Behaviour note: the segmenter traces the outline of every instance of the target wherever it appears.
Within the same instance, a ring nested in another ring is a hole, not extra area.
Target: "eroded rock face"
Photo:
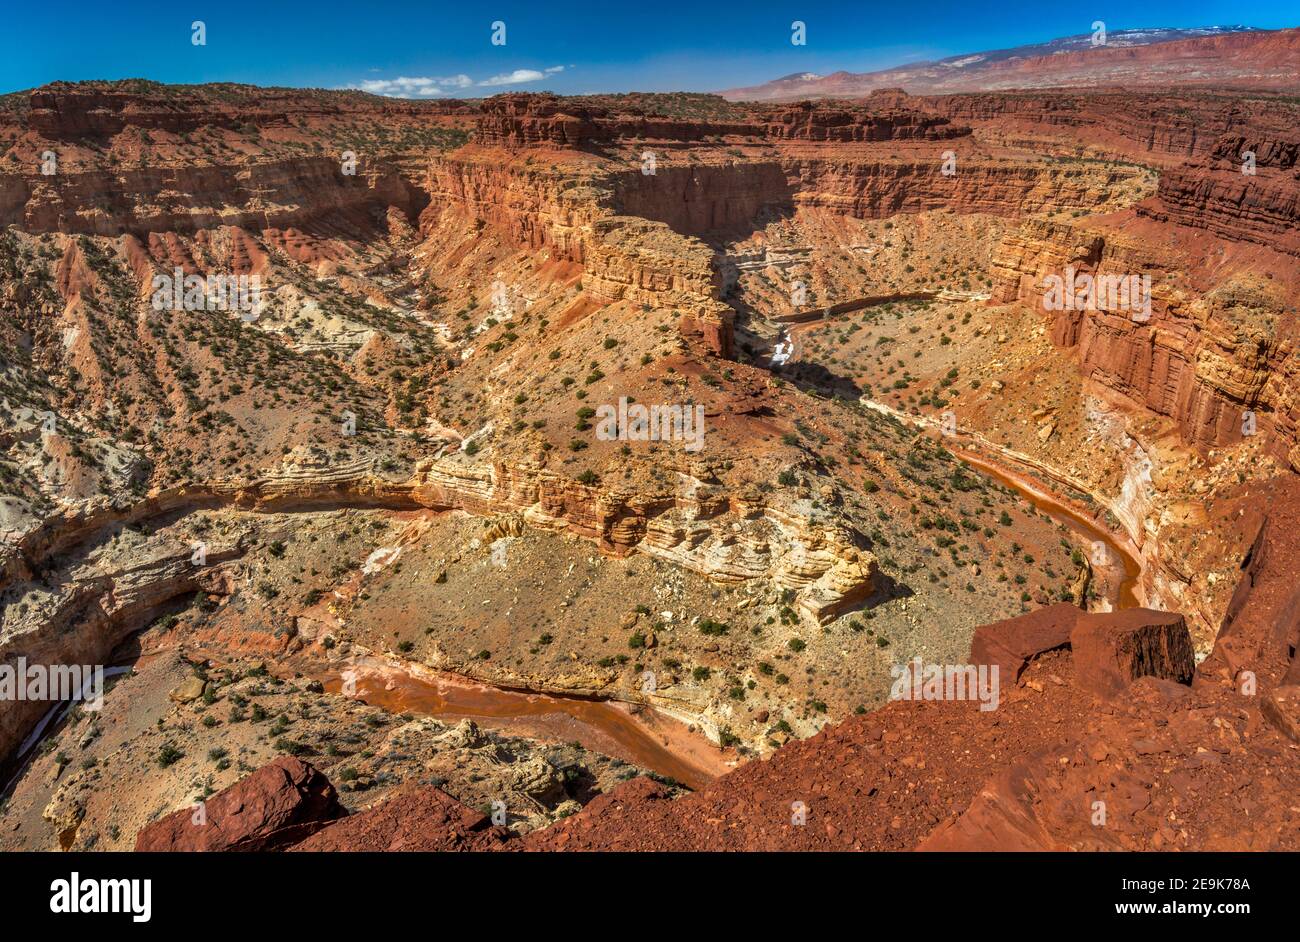
[[[661,166],[652,176],[633,172],[612,177],[612,202],[621,212],[664,222],[676,232],[695,235],[747,226],[764,213],[818,208],[865,220],[942,209],[954,212],[1014,216],[1048,209],[1094,209],[1108,202],[1115,187],[1138,176],[1132,168],[1101,169],[1088,166],[1050,166],[970,160],[955,177],[941,173],[942,157],[938,152],[923,158],[888,158],[861,154],[769,159],[691,167]]]
[[[220,591],[219,579],[223,564],[238,557],[242,551],[238,546],[213,546],[203,566],[193,565],[191,548],[161,549],[127,562],[108,563],[94,572],[89,566],[76,573],[54,593],[45,595],[25,613],[10,609],[0,621],[0,662],[12,664],[21,657],[30,665],[103,665],[120,642],[160,612],[168,602],[204,586]],[[0,715],[0,755],[9,756],[53,704],[44,700],[22,700],[6,704]],[[13,583],[2,580],[0,592]]]
[[[434,461],[421,464],[411,494],[423,506],[466,509],[479,514],[521,511],[528,524],[549,530],[565,530],[597,541],[604,549],[616,553],[641,552],[690,569],[722,583],[736,584],[755,578],[769,578],[779,587],[795,591],[798,606],[816,621],[825,621],[871,594],[877,586],[878,567],[862,536],[849,528],[832,524],[815,524],[802,514],[766,501],[717,495],[701,499],[679,496],[609,493],[572,481],[541,468],[522,466],[467,467],[455,461]]]
[[[702,349],[724,357],[734,356],[733,310],[719,298],[720,281],[712,265],[713,252],[697,240],[685,237],[659,222],[622,215],[603,177],[563,179],[530,168],[506,167],[477,157],[449,158],[432,161],[426,181],[432,198],[420,221],[424,232],[446,223],[445,213],[460,214],[450,223],[457,226],[467,219],[488,220],[515,243],[533,249],[550,249],[558,258],[582,264],[582,286],[605,303],[622,300],[679,310],[683,333],[700,338]]]
[[[343,815],[334,788],[323,774],[310,765],[292,757],[283,757],[273,761],[207,801],[198,809],[183,809],[149,825],[137,836],[136,851],[263,851],[280,849],[299,842]]]
[[[1243,150],[1255,151],[1259,165],[1285,167],[1296,116],[1295,105],[1257,100],[1223,101],[1204,96],[1176,97],[1164,93],[1102,89],[1089,93],[1056,89],[1049,92],[1024,91],[1012,94],[988,92],[956,95],[903,96],[898,103],[934,112],[995,134],[1031,128],[1041,133],[1069,132],[1083,136],[1096,147],[1157,158],[1200,159],[1212,157],[1240,162]]]

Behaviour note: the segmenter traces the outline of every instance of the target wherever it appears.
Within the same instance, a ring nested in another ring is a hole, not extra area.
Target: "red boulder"
[[[1020,616],[978,627],[972,637],[970,663],[977,665],[998,665],[1000,684],[1016,683],[1025,669],[1034,658],[1046,652],[1068,646],[1072,631],[1081,613],[1079,609],[1068,603],[1059,603]]]
[[[1140,677],[1149,676],[1186,684],[1191,682],[1195,669],[1194,650],[1189,632],[1182,614],[1135,608],[1105,613],[1081,614],[1070,636],[1073,663],[1078,684],[1100,696],[1108,698],[1123,690]]]
[[[186,808],[150,824],[138,834],[135,850],[143,851],[260,851],[281,849],[302,840],[347,813],[338,802],[335,789],[324,775],[309,764],[293,757],[280,757],[215,795],[200,808]]]

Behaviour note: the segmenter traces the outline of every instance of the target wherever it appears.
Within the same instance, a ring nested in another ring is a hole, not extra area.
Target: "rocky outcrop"
[[[734,310],[718,299],[720,281],[712,264],[713,252],[697,240],[684,238],[667,230],[662,224],[632,217],[608,217],[593,224],[586,254],[587,263],[582,280],[583,287],[605,302],[626,300],[637,304],[674,308],[681,314],[680,332],[698,337],[703,347],[725,358],[734,358]]]
[[[811,523],[807,518],[754,495],[695,497],[602,492],[599,488],[582,485],[538,467],[466,466],[456,461],[422,463],[410,493],[421,506],[460,509],[482,514],[520,511],[531,526],[566,531],[595,540],[607,551],[624,554],[636,551],[672,562],[723,583],[738,583],[755,578],[770,578],[778,587],[796,592],[796,604],[812,619],[823,622],[866,597],[876,588],[877,564],[861,535],[841,525]]]
[[[1182,615],[1139,608],[1092,614],[1066,603],[1060,603],[1016,617],[977,628],[971,641],[970,662],[976,665],[997,666],[1002,684],[1015,684],[1034,660],[1050,652],[1070,649],[1073,669],[1080,687],[1102,697],[1114,696],[1140,677],[1153,677],[1190,685],[1194,670],[1194,656],[1189,632]]]
[[[298,843],[346,814],[339,802],[334,787],[323,774],[310,765],[290,756],[276,759],[193,808],[182,809],[145,827],[137,836],[136,852],[250,852],[276,850]]]

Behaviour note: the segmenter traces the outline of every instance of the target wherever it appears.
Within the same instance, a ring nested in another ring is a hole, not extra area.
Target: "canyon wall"
[[[394,169],[380,162],[359,161],[355,175],[344,175],[339,160],[324,156],[226,165],[200,165],[22,175],[0,174],[0,226],[14,225],[32,233],[59,232],[109,236],[168,231],[186,233],[227,225],[256,229],[325,226],[334,232],[371,233],[390,207],[396,207],[413,218],[423,207],[425,198]]]
[[[652,141],[677,145],[724,138],[819,142],[862,142],[944,140],[969,135],[970,128],[950,123],[949,118],[906,108],[878,108],[870,106],[805,101],[790,106],[733,108],[730,117],[684,117],[648,113],[636,107],[601,104],[598,98],[564,99],[551,94],[510,93],[483,101],[474,139],[480,144],[511,149],[536,147],[589,148],[621,142]]]
[[[894,214],[944,210],[960,213],[986,213],[1002,216],[1096,208],[1112,201],[1114,187],[1135,177],[1133,169],[1067,165],[1009,164],[979,160],[957,162],[957,173],[946,177],[941,171],[943,156],[937,152],[931,160],[898,160],[845,161],[799,160],[786,164],[797,207],[815,207],[859,218],[883,218]]]
[[[1011,216],[1042,211],[1091,208],[1113,199],[1113,188],[1136,179],[1133,168],[1066,164],[969,163],[954,176],[941,174],[942,153],[927,161],[804,159],[733,161],[684,166],[660,164],[652,175],[638,171],[574,171],[568,177],[516,162],[507,164],[471,149],[465,153],[432,160],[423,183],[431,201],[422,218],[423,231],[444,223],[444,213],[453,212],[459,225],[491,224],[513,244],[530,250],[551,249],[557,257],[584,265],[583,286],[605,300],[627,300],[681,311],[687,332],[701,337],[712,352],[732,357],[731,309],[720,300],[720,281],[709,249],[697,239],[728,232],[749,234],[758,224],[808,208],[824,209],[863,219],[940,209]]]
[[[1042,313],[1057,346],[1076,348],[1082,374],[1154,413],[1175,419],[1184,440],[1198,447],[1214,447],[1242,441],[1245,410],[1256,412],[1257,432],[1275,436],[1277,453],[1284,457],[1294,445],[1291,355],[1295,347],[1294,326],[1284,323],[1287,295],[1269,280],[1242,276],[1203,294],[1188,285],[1177,261],[1139,237],[1079,224],[1030,219],[1006,236],[993,257],[994,301],[1019,301]],[[1150,277],[1150,318],[1142,319],[1144,311],[1095,309],[1045,310],[1047,276],[1063,276],[1069,268],[1081,275],[1127,277],[1135,273]]]
[[[801,208],[817,208],[857,218],[881,219],[896,214],[943,210],[1011,216],[1040,212],[1095,208],[1112,200],[1114,187],[1135,179],[1134,169],[1062,164],[1011,164],[984,160],[960,163],[954,176],[942,174],[942,148],[927,160],[804,158],[703,165],[659,167],[655,174],[623,173],[611,177],[612,201],[621,212],[663,222],[678,232],[696,235],[741,230],[747,233],[767,219],[788,215]]]
[[[978,124],[998,124],[1010,127],[1036,127],[1047,131],[1086,130],[1094,140],[1121,141],[1135,152],[1180,157],[1192,157],[1208,153],[1222,131],[1232,127],[1231,119],[1209,105],[1190,112],[1185,100],[1175,102],[1163,96],[1107,94],[1092,95],[1021,92],[928,96],[918,100],[922,107],[953,119]]]
[[[1240,165],[1227,169],[1209,162],[1168,169],[1161,174],[1157,200],[1137,208],[1140,214],[1156,220],[1202,229],[1229,241],[1256,243],[1300,257],[1300,171],[1263,169],[1252,176],[1241,172]],[[1293,142],[1273,142],[1276,148],[1262,151],[1270,160],[1287,159],[1294,165]]]
[[[643,174],[637,171],[613,174],[609,178],[610,202],[622,213],[660,222],[679,233],[696,236],[725,231],[752,231],[764,215],[792,212],[795,191],[781,162],[770,160],[711,164],[695,166],[659,166],[654,174]]]
[[[0,663],[14,665],[21,657],[28,665],[107,666],[114,650],[131,634],[165,612],[172,601],[203,588],[221,591],[221,565],[241,555],[242,548],[234,546],[210,546],[205,568],[192,565],[189,546],[160,550],[95,571],[73,571],[56,593],[43,594],[29,614],[15,613],[0,640]],[[45,699],[9,701],[0,713],[0,763],[10,758],[26,736],[58,702]]]
[[[1293,167],[1297,145],[1296,127],[1300,125],[1300,105],[1285,100],[1260,98],[1221,98],[1216,96],[1102,91],[1094,93],[1017,91],[912,97],[899,92],[892,97],[899,105],[927,111],[974,126],[978,139],[998,140],[1030,147],[1055,139],[1057,152],[1101,151],[1117,158],[1177,167],[1185,160],[1220,159],[1239,165],[1244,151],[1254,152],[1259,166]]]
[[[585,262],[585,229],[609,212],[600,205],[602,195],[594,180],[580,175],[563,176],[540,168],[504,165],[487,154],[433,159],[428,164],[421,184],[430,201],[420,223],[424,230],[437,223],[438,214],[453,209],[472,226],[480,220],[496,227],[515,245],[533,250],[551,248],[559,258],[581,263]]]
[[[136,82],[114,83],[114,87],[80,83],[56,82],[31,92],[25,121],[28,128],[52,140],[113,136],[128,128],[184,134],[206,125],[234,130],[251,123],[261,127],[287,127],[296,121],[318,121],[361,116],[398,120],[414,120],[443,115],[473,115],[477,109],[459,100],[378,99],[369,95],[341,92],[314,94],[309,90],[265,88],[223,82],[202,87],[203,95],[185,93],[187,88],[140,80]]]
[[[733,310],[719,298],[720,280],[712,265],[713,251],[697,240],[675,232],[663,223],[618,213],[606,178],[580,175],[566,177],[519,165],[508,166],[472,154],[434,160],[425,178],[431,202],[420,219],[423,233],[436,226],[490,224],[512,244],[532,250],[550,249],[557,258],[583,264],[582,287],[606,302],[624,301],[676,310],[681,316],[683,333],[697,338],[713,353],[726,358],[734,357]]]

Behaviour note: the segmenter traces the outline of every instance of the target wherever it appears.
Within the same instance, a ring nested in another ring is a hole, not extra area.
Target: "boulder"
[[[1032,660],[1043,653],[1068,646],[1072,630],[1081,613],[1079,609],[1067,603],[1060,603],[1013,618],[982,626],[975,631],[971,642],[970,663],[977,665],[998,665],[1000,683],[1015,683]]]
[[[338,802],[335,789],[324,775],[309,764],[293,757],[279,757],[211,798],[201,807],[187,807],[147,826],[138,834],[135,849],[139,851],[260,851],[280,849],[302,840],[347,813]]]
[[[1083,687],[1104,698],[1114,696],[1140,677],[1150,676],[1189,685],[1195,670],[1194,649],[1183,615],[1174,613],[1135,608],[1105,613],[1081,614],[1070,636],[1070,643],[1077,682]]]
[[[198,699],[203,696],[206,686],[205,679],[192,675],[170,692],[169,696],[171,700],[180,703],[187,703]]]

